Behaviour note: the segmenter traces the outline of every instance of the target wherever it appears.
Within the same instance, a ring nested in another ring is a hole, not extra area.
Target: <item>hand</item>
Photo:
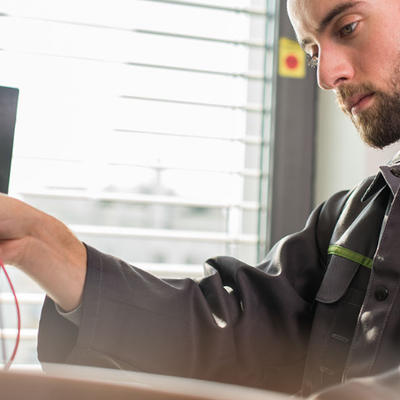
[[[20,201],[5,195],[0,194],[0,259],[6,264],[14,265],[26,273],[35,280],[60,307],[67,311],[73,309],[80,304],[86,272],[86,248],[62,222]]]

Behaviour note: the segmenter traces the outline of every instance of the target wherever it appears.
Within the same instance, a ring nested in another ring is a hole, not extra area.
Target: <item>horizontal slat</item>
[[[262,146],[270,144],[266,141],[263,142],[261,138],[257,136],[249,135],[245,137],[237,137],[231,136],[225,137],[216,135],[196,134],[184,134],[176,132],[167,132],[145,131],[137,130],[133,129],[121,128],[116,128],[112,131],[119,133],[124,133],[141,134],[152,135],[167,136],[183,138],[188,139],[201,139],[218,140],[230,142],[237,142],[250,145],[255,145]]]
[[[20,336],[21,340],[37,340],[38,333],[38,329],[21,329]],[[13,339],[15,340],[17,336],[17,329],[13,329],[8,328],[0,330],[0,339],[6,340],[9,339]]]
[[[159,164],[155,165],[140,163],[113,161],[110,160],[104,164],[111,166],[121,166],[143,168],[164,171],[168,170],[192,172],[205,173],[211,173],[233,175],[258,178],[267,176],[267,173],[263,173],[260,177],[260,171],[257,169],[246,169],[238,170],[228,169],[224,170],[220,169],[198,168],[183,167],[174,165],[167,165]],[[16,154],[14,156],[14,160],[31,160],[55,162],[59,162],[77,164],[82,164],[86,163],[86,160],[64,158],[42,157],[24,156]]]
[[[168,196],[120,193],[115,192],[111,193],[100,192],[96,193],[88,191],[89,192],[79,192],[75,190],[37,190],[33,191],[19,191],[17,195],[21,197],[27,196],[32,197],[43,198],[64,199],[102,201],[110,201],[124,203],[155,204],[202,208],[220,208],[224,209],[233,208],[237,208],[249,211],[258,211],[259,207],[257,202],[244,202],[238,203],[216,202],[211,202],[178,198]]]
[[[110,161],[109,160],[108,165],[115,166],[124,166],[131,167],[146,168],[160,171],[171,170],[179,171],[212,173],[233,175],[237,175],[247,177],[253,177],[255,178],[264,177],[268,174],[260,174],[260,171],[257,169],[252,169],[232,170],[234,169],[229,170],[201,168],[194,168],[184,167],[172,165],[161,165],[163,164],[155,165],[126,162]]]
[[[273,14],[269,14],[265,9],[245,8],[232,7],[224,6],[226,7],[210,4],[206,4],[194,2],[174,0],[143,0],[145,1],[149,1],[157,3],[164,3],[184,6],[202,8],[223,11],[238,13],[251,15],[258,16],[265,16],[269,18],[273,18],[276,16]]]
[[[266,112],[270,112],[270,110],[265,110],[262,106],[258,105],[245,105],[223,104],[209,103],[201,102],[197,102],[181,100],[174,99],[156,98],[139,96],[129,95],[122,95],[120,96],[122,99],[133,100],[150,101],[154,102],[169,103],[185,105],[199,106],[204,107],[221,108],[234,110],[238,110],[246,112],[254,112],[259,113]]]
[[[98,29],[103,29],[126,32],[144,35],[153,35],[181,39],[197,41],[202,41],[218,43],[230,45],[239,46],[258,48],[264,48],[272,50],[272,47],[264,43],[248,41],[231,40],[214,37],[201,36],[197,35],[182,34],[174,32],[159,31],[142,29],[121,27],[109,25],[98,24],[56,19],[52,19],[33,17],[27,17],[8,14],[4,13],[0,13],[0,17],[35,21],[43,23],[48,23],[75,26]]]
[[[17,293],[17,297],[18,301],[21,305],[39,305],[43,304],[43,303],[45,296],[43,293]],[[14,296],[10,293],[0,293],[0,303],[5,304],[14,304]]]
[[[13,371],[19,371],[30,372],[28,371],[37,372],[42,371],[42,368],[40,364],[20,364],[15,362],[10,366],[10,370]]]
[[[265,77],[263,74],[234,72],[192,68],[176,66],[172,65],[160,64],[143,63],[135,61],[131,61],[108,59],[102,58],[86,57],[63,54],[36,52],[25,50],[18,50],[7,48],[0,48],[0,52],[11,54],[23,55],[33,57],[43,57],[67,59],[72,60],[88,62],[122,65],[134,67],[150,68],[166,70],[177,71],[192,73],[239,78],[247,80],[266,81],[271,81],[271,77]]]
[[[75,26],[92,28],[101,29],[106,29],[120,31],[132,32],[134,30],[130,28],[121,27],[110,25],[92,23],[88,23],[76,21],[72,21],[59,19],[45,18],[25,16],[1,12],[0,13],[0,17],[24,20],[35,21],[43,23],[47,23],[67,25]]]
[[[171,264],[149,263],[138,263],[132,262],[129,264],[133,265],[161,278],[181,278],[185,277],[192,278],[201,278],[204,274],[204,268],[202,265],[184,264]]]
[[[68,227],[77,234],[95,236],[129,237],[133,237],[145,239],[154,239],[177,240],[207,242],[227,243],[238,244],[236,243],[251,244],[257,244],[258,240],[257,235],[234,235],[223,233],[208,232],[186,231],[158,229],[134,228],[108,226],[84,225],[72,224]]]
[[[267,77],[261,74],[249,73],[251,72],[245,73],[235,73],[224,71],[208,70],[202,69],[188,68],[176,66],[168,65],[164,65],[148,64],[136,62],[132,62],[128,61],[123,64],[137,67],[154,68],[185,72],[194,73],[207,74],[219,76],[224,76],[238,78],[247,79],[245,80],[272,81],[271,77]]]
[[[233,12],[239,14],[245,14],[255,16],[264,16],[268,18],[274,18],[275,14],[271,13],[267,13],[265,9],[258,8],[244,7],[238,7],[218,6],[220,5],[202,3],[185,1],[175,0],[141,0],[144,1],[150,1],[155,3],[159,3],[175,5],[190,7],[201,8],[219,11]],[[11,14],[8,14],[0,11],[0,16],[8,16]]]
[[[253,42],[249,41],[245,41],[229,40],[212,37],[199,36],[193,35],[181,34],[170,32],[164,32],[151,30],[137,29],[132,29],[132,33],[136,33],[150,35],[154,35],[168,37],[198,41],[204,41],[208,42],[221,43],[230,45],[239,46],[259,48],[264,48],[272,51],[272,47],[263,43]]]

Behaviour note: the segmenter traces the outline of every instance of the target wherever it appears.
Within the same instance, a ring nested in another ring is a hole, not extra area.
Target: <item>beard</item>
[[[371,84],[355,85],[343,86],[337,90],[337,100],[341,108],[351,119],[358,131],[363,141],[371,147],[381,149],[400,140],[400,94],[397,88],[398,84],[392,81],[393,90],[391,94],[378,90]],[[354,115],[345,108],[344,100],[352,96],[366,93],[374,93],[374,101],[372,105],[366,109]]]

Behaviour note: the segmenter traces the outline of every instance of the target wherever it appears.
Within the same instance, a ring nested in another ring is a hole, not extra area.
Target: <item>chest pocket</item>
[[[303,390],[305,395],[341,381],[343,372],[359,314],[363,301],[369,278],[370,270],[364,266],[352,260],[333,254],[330,259],[324,278],[316,297],[316,307],[309,347],[308,358],[306,366],[303,384]]]

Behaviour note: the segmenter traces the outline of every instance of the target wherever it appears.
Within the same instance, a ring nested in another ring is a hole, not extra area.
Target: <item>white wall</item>
[[[370,148],[362,142],[356,130],[349,119],[337,106],[334,94],[330,92],[319,90],[318,96],[317,123],[315,181],[315,189],[314,194],[315,204],[318,204],[337,191],[351,188],[365,177],[376,173],[378,166],[386,163],[400,148],[400,144],[396,144],[383,150],[375,150]]]

